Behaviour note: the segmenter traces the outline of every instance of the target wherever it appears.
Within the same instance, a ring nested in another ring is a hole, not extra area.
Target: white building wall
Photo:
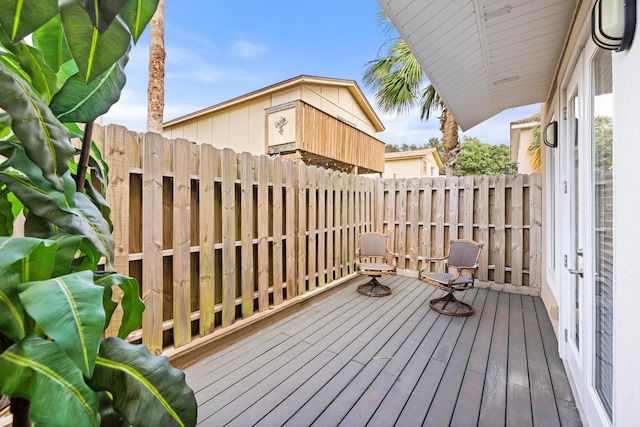
[[[640,169],[637,164],[640,159],[640,139],[638,135],[638,119],[640,115],[640,37],[637,30],[634,43],[628,51],[613,54],[614,128],[613,160],[614,168],[614,230],[615,258],[614,275],[615,279],[614,302],[614,426],[631,426],[640,425],[640,415],[637,404],[640,400],[640,367],[639,363],[640,327],[640,286],[637,266],[639,261],[640,249],[640,226],[638,220],[640,209]]]

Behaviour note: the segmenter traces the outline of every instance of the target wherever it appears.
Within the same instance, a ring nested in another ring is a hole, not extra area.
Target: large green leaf
[[[105,255],[108,267],[112,269],[112,264],[114,244],[113,238],[110,233],[109,226],[96,206],[82,193],[75,193],[75,200],[76,208],[60,206],[61,193],[53,191],[45,191],[35,185],[27,178],[6,173],[0,171],[0,182],[5,183],[10,190],[19,195],[22,203],[37,215],[48,220],[53,224],[70,233],[84,235],[90,240],[95,249]]]
[[[122,322],[119,329],[118,338],[125,339],[133,331],[138,328],[142,320],[142,314],[145,308],[144,304],[140,298],[139,294],[137,281],[133,278],[113,273],[96,272],[94,279],[95,284],[104,287],[105,291],[103,304],[107,313],[105,324],[105,328],[109,324],[112,314],[116,307],[116,303],[112,299],[112,286],[117,285],[123,292],[121,303],[123,311]]]
[[[20,274],[21,281],[36,280],[40,280],[44,278],[49,278],[53,268],[53,261],[46,257],[53,257],[55,252],[57,243],[53,241],[27,237],[0,237],[0,238],[0,276],[11,270]]]
[[[98,28],[99,32],[102,33],[108,28],[116,17],[127,0],[110,0],[106,1],[88,0],[79,0],[91,18],[93,25]]]
[[[58,119],[63,122],[74,122],[87,123],[106,113],[110,108],[114,104],[119,100],[121,91],[126,82],[124,68],[128,60],[128,55],[124,54],[121,58],[99,77],[86,84],[80,73],[71,76],[60,90],[53,98],[49,106]]]
[[[58,228],[50,222],[45,219],[38,216],[33,212],[27,209],[24,224],[24,235],[28,237],[32,237],[44,239],[47,239],[56,234],[58,234]]]
[[[0,236],[11,236],[13,233],[13,228],[14,222],[22,210],[22,203],[17,199],[13,193],[9,192],[6,186],[0,185]]]
[[[25,314],[23,306],[18,297],[17,286],[20,282],[20,275],[10,271],[0,275],[0,331],[10,339],[16,341],[24,338],[27,332],[25,324]]]
[[[88,377],[92,374],[99,344],[100,336],[103,330],[105,315],[102,303],[103,288],[93,284],[93,273],[89,270],[47,280],[23,283],[18,286],[19,297],[26,311],[40,326],[45,333],[59,344],[78,368]]]
[[[71,52],[85,81],[90,82],[108,69],[126,53],[129,47],[131,38],[129,32],[119,21],[115,20],[104,33],[100,34],[97,28],[93,26],[90,16],[77,0],[62,0],[60,6],[63,29]]]
[[[33,33],[32,38],[34,47],[41,51],[45,60],[51,69],[57,72],[63,65],[72,59],[72,56],[65,38],[60,16],[58,15]]]
[[[0,14],[0,22],[13,42],[21,40],[27,35],[34,31],[58,14],[58,0],[39,0],[35,1],[15,0],[0,0],[0,10],[3,10]]]
[[[105,256],[107,269],[113,271],[113,258],[115,243],[111,233],[111,229],[108,221],[103,216],[101,212],[85,194],[81,193],[76,193],[75,203],[77,208],[77,213],[81,216],[83,220],[79,222],[83,229],[88,232],[82,233],[90,239],[94,245],[94,247],[98,250]],[[93,239],[97,239],[95,244]]]
[[[99,398],[99,410],[101,418],[101,425],[107,427],[130,427],[130,425],[123,420],[121,416],[117,413],[113,407],[113,400],[109,393],[105,392],[98,392]]]
[[[7,68],[9,70],[24,80],[31,85],[31,79],[28,73],[24,70],[22,68],[17,58],[12,54],[5,52],[0,52],[0,60]],[[10,126],[10,120],[9,123]]]
[[[111,222],[110,215],[111,209],[103,195],[87,180],[85,187],[85,191],[87,196],[102,214],[104,219],[108,222],[109,228],[112,233],[113,229],[113,223]],[[93,163],[90,159],[90,165]]]
[[[68,162],[70,157],[75,151],[69,140],[68,131],[55,117],[44,102],[30,89],[28,83],[16,76],[2,64],[0,64],[0,107],[11,115],[13,132],[22,144],[29,159],[41,169],[44,177],[52,183],[58,190],[63,191],[64,187],[62,177],[68,169]]]
[[[152,18],[158,6],[159,0],[128,0],[127,2],[120,12],[120,15],[127,25],[133,37],[135,44]]]
[[[93,140],[91,143],[91,156],[89,160],[91,166],[95,171],[97,177],[103,187],[101,193],[104,197],[106,194],[106,188],[108,185],[108,179],[109,167],[107,163],[104,159],[100,150],[97,146]]]
[[[86,381],[94,390],[107,391],[113,396],[115,410],[131,425],[167,426],[194,426],[197,418],[197,404],[193,392],[186,384],[183,372],[172,367],[165,356],[154,356],[142,345],[132,345],[118,338],[108,338],[101,343],[100,350],[93,376]]]
[[[42,169],[29,158],[23,145],[14,137],[4,141],[0,141],[0,153],[7,159],[2,163],[3,169],[9,173],[19,174],[18,178],[28,178],[30,182],[45,192],[48,192],[61,209],[68,209],[74,207],[76,185],[69,171],[60,177],[63,187],[63,191],[59,191],[43,174]],[[16,194],[19,198],[22,195]]]
[[[52,273],[52,277],[56,277],[79,271],[90,270],[94,271],[99,261],[100,254],[91,245],[88,239],[84,236],[78,235],[61,234],[50,238],[58,243],[55,259],[54,269]]]
[[[24,398],[31,402],[29,414],[31,419],[36,425],[68,427],[69,425],[86,426],[100,426],[100,416],[98,412],[98,395],[86,385],[81,372],[70,360],[58,344],[33,335],[29,335],[10,347],[0,354],[0,371],[2,375],[0,382],[0,394]]]
[[[42,53],[37,49],[24,43],[20,42],[13,44],[7,39],[4,33],[0,30],[0,43],[15,56],[22,69],[29,75],[32,86],[40,95],[47,105],[58,90],[56,74],[48,65],[44,59]]]
[[[95,249],[101,252],[106,258],[109,269],[112,262],[114,245],[110,222],[105,219],[101,210],[88,199],[84,194],[75,192],[75,183],[68,173],[63,177],[65,193],[56,190],[49,182],[38,175],[38,169],[25,155],[20,144],[13,141],[0,141],[0,154],[9,158],[2,165],[9,165],[15,169],[23,171],[28,176],[18,175],[0,170],[0,183],[4,183],[32,213],[71,233],[84,235],[90,240]]]

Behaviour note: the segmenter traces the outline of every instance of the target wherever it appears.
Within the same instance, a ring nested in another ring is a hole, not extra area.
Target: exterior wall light
[[[636,0],[596,0],[595,4],[592,10],[592,37],[595,43],[600,47],[608,50],[623,51],[630,47],[634,36],[636,23]]]
[[[544,129],[543,134],[543,140],[545,145],[552,148],[557,148],[558,122],[554,120],[547,124]]]

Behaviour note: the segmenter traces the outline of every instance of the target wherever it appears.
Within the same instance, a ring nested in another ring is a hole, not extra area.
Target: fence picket
[[[317,270],[318,274],[317,283],[318,287],[324,286],[326,282],[326,210],[326,169],[320,168],[318,171],[317,179],[318,195],[318,212],[317,227],[318,231],[317,240]]]
[[[493,256],[494,270],[494,281],[499,284],[505,283],[505,269],[506,265],[505,260],[505,247],[506,243],[505,220],[506,211],[505,206],[505,192],[506,188],[505,181],[505,176],[501,175],[490,178],[494,183],[494,204],[491,210],[494,216],[494,230],[493,249],[491,252]]]
[[[200,155],[199,187],[200,231],[199,241],[200,245],[199,259],[200,269],[199,284],[200,308],[199,335],[206,335],[212,333],[215,328],[215,246],[214,234],[217,217],[215,210],[215,191],[214,150],[211,145],[202,145]]]
[[[283,167],[282,162],[279,158],[275,158],[272,163],[273,173],[272,202],[272,255],[273,261],[272,266],[273,288],[273,305],[280,305],[283,301],[283,286],[284,282],[283,277],[283,204]]]
[[[317,249],[317,212],[318,208],[317,199],[317,173],[318,169],[314,166],[307,168],[307,174],[308,200],[307,205],[308,219],[307,228],[308,232],[307,245],[307,264],[308,290],[312,290],[316,289],[317,259],[316,261]]]
[[[268,242],[270,213],[269,204],[269,172],[271,161],[267,156],[260,156],[258,166],[257,212],[258,252],[257,262],[258,268],[258,310],[261,312],[269,308],[269,281],[270,273],[269,240]]]
[[[253,315],[254,311],[254,288],[255,286],[254,257],[254,181],[253,156],[247,152],[242,153],[241,170],[240,196],[241,208],[241,252],[242,262],[240,266],[241,270],[241,310],[243,318],[247,318]]]
[[[512,180],[511,191],[511,232],[511,278],[510,283],[517,287],[523,285],[523,254],[524,250],[523,243],[523,182],[522,175],[514,175]]]
[[[140,226],[140,215],[130,219],[130,194],[132,190],[130,186],[129,162],[126,147],[132,140],[137,142],[123,126],[110,126],[103,129],[97,127],[94,136],[97,144],[101,149],[110,167],[110,184],[107,188],[107,199],[119,207],[111,212],[112,222],[123,226],[114,229],[113,236],[115,242],[114,255],[114,267],[120,274],[130,275],[129,263],[130,243],[129,235],[130,220]],[[117,336],[122,317],[122,310],[119,305],[111,320],[110,324],[105,332],[105,336]],[[115,302],[122,299],[123,293],[118,287],[114,287],[112,297]]]
[[[163,176],[162,172],[163,142],[161,136],[153,133],[146,133],[142,142],[144,159],[142,166],[142,219],[142,228],[144,261],[142,265],[142,299],[145,305],[142,321],[143,335],[142,341],[152,354],[161,354],[163,346],[162,334],[163,308],[163,209]]]
[[[191,242],[190,238],[191,232],[191,181],[189,172],[191,159],[191,144],[185,139],[175,139],[173,146],[173,206],[172,210],[173,250],[173,266],[172,270],[173,294],[173,319],[174,343],[176,347],[184,345],[191,341],[191,275],[190,256]]]
[[[221,195],[222,213],[221,221],[222,225],[222,327],[229,326],[234,323],[235,319],[236,277],[236,215],[235,208],[237,167],[235,154],[232,150],[225,148],[222,153],[222,191]]]

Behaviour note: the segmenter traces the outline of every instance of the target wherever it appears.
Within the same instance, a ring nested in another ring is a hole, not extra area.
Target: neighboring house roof
[[[397,152],[385,153],[385,161],[401,160],[415,158],[422,158],[429,155],[433,155],[436,160],[437,164],[439,168],[443,168],[444,166],[436,149],[434,148],[428,148],[426,149],[415,150],[409,151],[401,151]]]
[[[568,32],[572,26],[577,0],[545,0],[514,2],[510,5],[492,0],[450,0],[446,2],[417,0],[393,1],[378,1],[412,51],[441,98],[462,129],[466,130],[506,109],[545,101],[555,86],[553,79],[561,57],[566,54],[563,49]]]
[[[385,130],[384,126],[356,82],[352,80],[347,80],[323,77],[305,75],[301,75],[296,77],[274,84],[229,100],[165,122],[163,126],[169,126],[213,112],[231,107],[238,104],[244,103],[253,99],[291,88],[303,84],[317,84],[321,85],[347,88],[357,103],[371,122],[377,133]]]

